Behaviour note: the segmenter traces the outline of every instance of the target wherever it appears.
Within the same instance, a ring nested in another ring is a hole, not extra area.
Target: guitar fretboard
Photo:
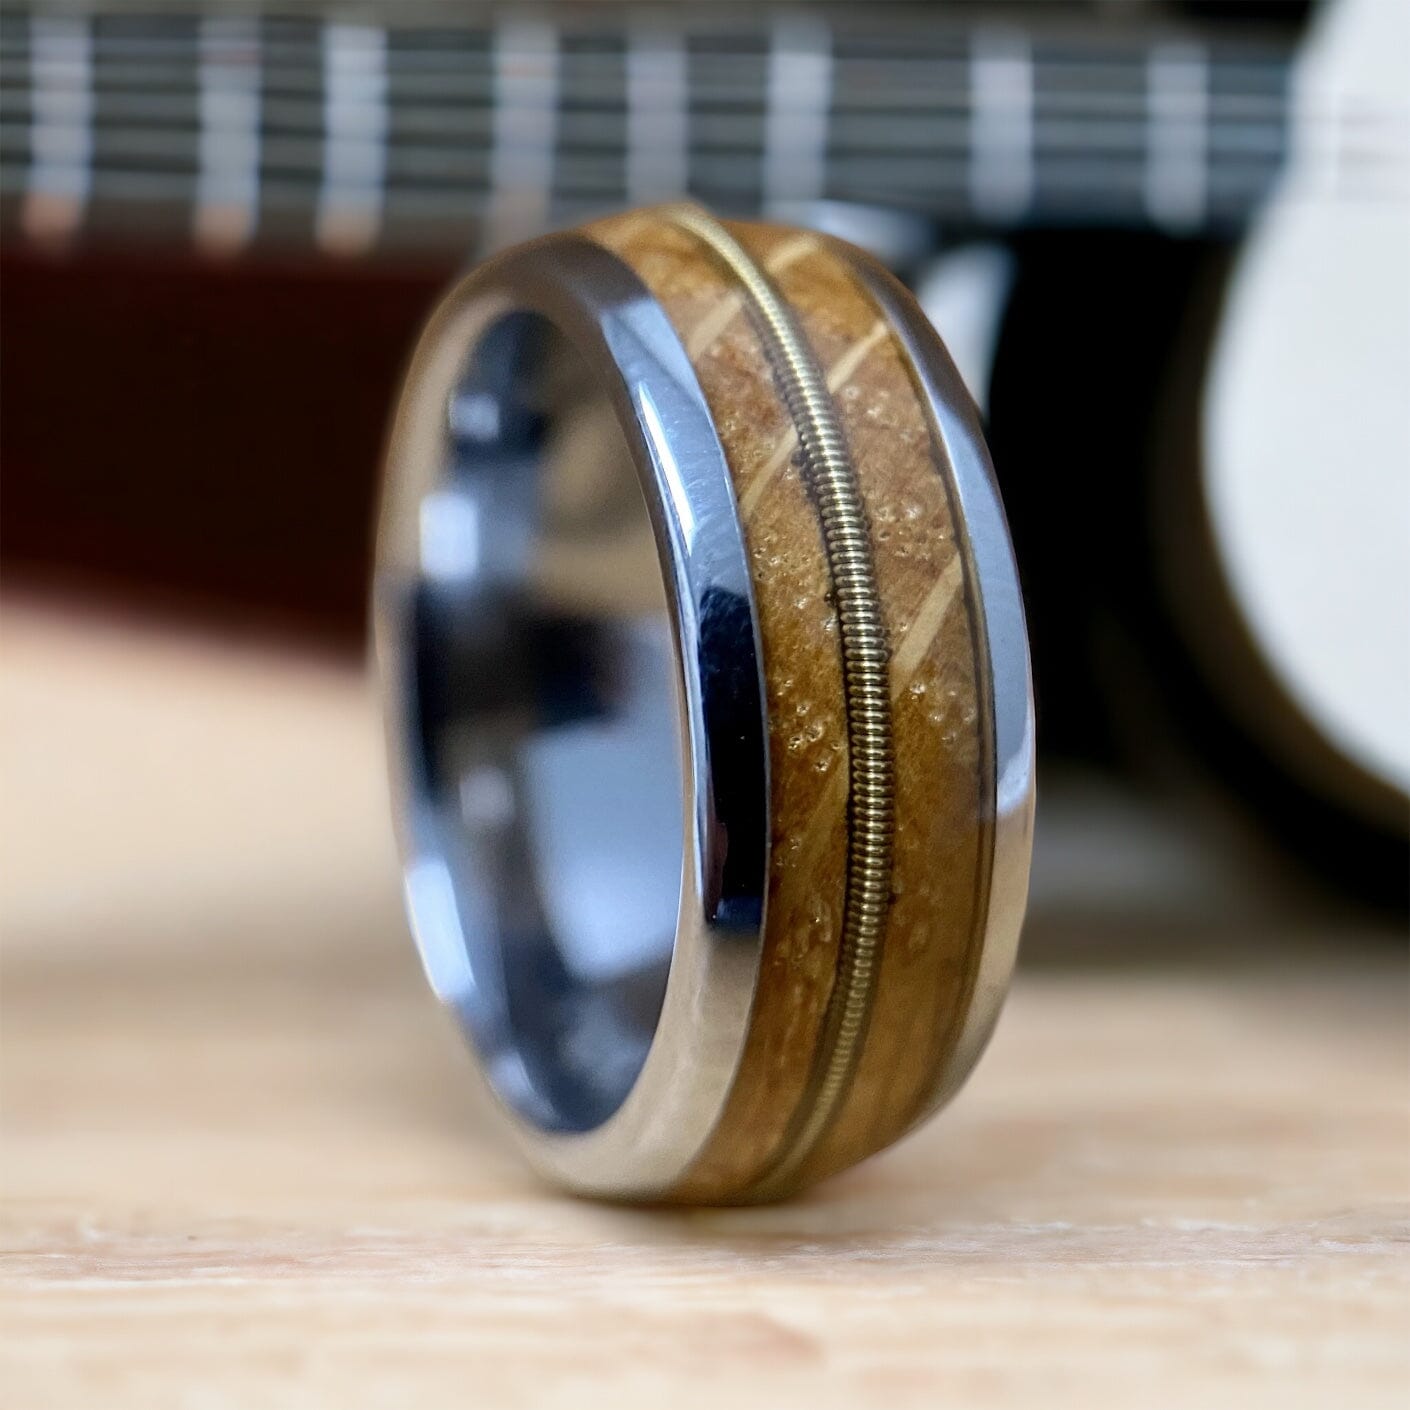
[[[922,11],[856,7],[875,21],[865,30],[798,12],[748,14],[731,5],[726,22],[598,9],[552,22],[506,10],[447,28],[408,22],[354,23],[269,13],[0,11],[0,231],[23,239],[67,241],[86,236],[191,241],[214,251],[300,247],[341,254],[476,251],[605,210],[689,194],[728,214],[801,213],[818,204],[909,211],[952,230],[1004,230],[1038,225],[1149,226],[1184,233],[1238,228],[1257,208],[1281,168],[1287,149],[1290,42],[1142,29],[944,23]]]

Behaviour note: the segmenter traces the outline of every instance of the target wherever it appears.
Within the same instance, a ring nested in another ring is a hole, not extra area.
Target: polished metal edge
[[[916,379],[936,444],[946,460],[960,528],[968,551],[967,569],[981,620],[989,672],[993,746],[992,845],[987,909],[967,1005],[932,1088],[911,1124],[922,1122],[955,1094],[982,1054],[997,1021],[1015,964],[1027,898],[1035,803],[1035,718],[1027,631],[1016,561],[996,479],[975,406],[938,334],[908,291],[871,256],[841,242],[829,241],[884,316]]]
[[[418,567],[416,509],[448,461],[447,407],[474,346],[493,321],[514,310],[538,312],[554,323],[599,370],[629,443],[653,522],[672,617],[682,715],[686,838],[677,932],[660,1020],[640,1075],[617,1111],[595,1129],[573,1134],[542,1129],[495,1097],[530,1161],[541,1171],[583,1193],[644,1200],[667,1194],[699,1157],[719,1120],[742,1059],[759,971],[769,870],[769,768],[762,651],[751,577],[729,469],[706,400],[684,348],[660,305],[626,262],[586,236],[564,233],[522,246],[474,270],[445,297],[426,327],[409,366],[386,452],[373,607],[374,639],[385,699],[391,781],[402,859],[409,870],[422,847],[409,791],[405,604]]]
[[[833,1123],[859,1063],[875,994],[881,948],[890,908],[894,842],[895,766],[889,678],[890,655],[868,521],[857,472],[825,377],[793,311],[768,275],[722,224],[696,206],[664,207],[662,216],[700,241],[744,291],[752,318],[797,433],[805,477],[816,504],[837,612],[848,745],[847,854],[843,913],[834,980],[813,1055],[809,1084],[778,1148],[751,1186],[757,1198],[787,1189]]]

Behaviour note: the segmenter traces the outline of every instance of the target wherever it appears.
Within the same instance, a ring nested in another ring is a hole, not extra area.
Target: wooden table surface
[[[399,913],[371,711],[359,678],[341,668],[76,620],[24,603],[0,616],[0,739],[3,966],[3,1403],[17,1407],[554,1406],[1240,1406],[1404,1406],[1410,1387],[1410,1290],[1404,1241],[1410,1180],[1405,966],[1401,944],[1312,908],[1275,921],[1166,911],[1159,923],[1120,913],[1084,922],[1038,897],[1028,954],[994,1045],[958,1102],[916,1138],[800,1202],[768,1209],[663,1213],[601,1207],[562,1197],[530,1178],[488,1125],[456,1035],[425,993]]]

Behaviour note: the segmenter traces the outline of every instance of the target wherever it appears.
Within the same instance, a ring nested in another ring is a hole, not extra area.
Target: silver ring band
[[[779,760],[778,669],[769,677],[757,590],[761,542],[741,511],[738,452],[725,447],[719,386],[707,397],[699,353],[638,268],[597,231],[552,236],[504,254],[463,279],[434,314],[414,355],[388,444],[373,617],[409,915],[431,984],[461,1020],[500,1106],[535,1166],[577,1191],[627,1199],[767,1198],[847,1162],[819,1151],[856,1065],[839,1062],[836,1033],[815,1053],[807,1113],[792,1113],[790,1147],[750,1173],[705,1173],[752,1053],[767,979],[771,877],[781,863],[774,773]],[[1023,617],[1006,529],[972,408],[936,338],[900,287],[848,247],[828,246],[883,315],[950,475],[987,712],[981,790],[983,895],[952,1035],[907,1120],[913,1122],[956,1087],[981,1050],[1002,1000],[1022,918],[1032,806],[1032,716]],[[654,212],[669,240],[694,233],[710,279],[728,276],[730,250],[752,271],[752,256],[702,213]],[[876,900],[878,951],[847,984],[858,1015],[851,1038],[859,1053],[888,910]],[[769,350],[757,304],[776,288],[761,262],[759,286],[743,285],[743,332]],[[779,295],[776,311],[809,360],[803,315]],[[811,456],[806,423],[796,429],[804,475]],[[819,537],[835,577],[838,550]]]

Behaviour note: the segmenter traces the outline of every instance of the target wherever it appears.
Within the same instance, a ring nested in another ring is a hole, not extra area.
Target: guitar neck
[[[473,18],[433,28],[390,13],[382,24],[242,13],[1,10],[0,231],[38,240],[121,235],[231,249],[299,246],[349,254],[472,251],[615,207],[689,194],[728,214],[804,213],[821,203],[908,211],[955,231],[1057,226],[1147,226],[1184,234],[1236,230],[1256,211],[1286,158],[1291,37],[1230,39],[1217,32],[941,21],[911,9],[867,8],[868,29],[796,11],[750,19],[730,6],[723,24],[685,13],[569,9],[561,19]]]

